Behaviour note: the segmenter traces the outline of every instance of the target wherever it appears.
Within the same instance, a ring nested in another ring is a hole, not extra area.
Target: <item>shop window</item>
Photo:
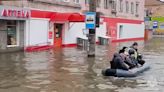
[[[7,26],[16,26],[16,21],[7,21]]]
[[[7,21],[7,45],[9,46],[13,45],[17,45],[17,32],[16,25],[16,21]]]

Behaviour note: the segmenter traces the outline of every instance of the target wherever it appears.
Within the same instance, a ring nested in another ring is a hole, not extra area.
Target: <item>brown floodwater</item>
[[[164,70],[163,72],[164,66],[164,38],[154,38],[146,42],[142,41],[138,41],[139,45],[139,51],[144,55],[144,59],[150,64],[151,68],[150,70],[145,72],[138,76],[133,78],[125,78],[109,77],[105,77],[101,75],[101,70],[105,68],[110,66],[109,61],[111,60],[113,53],[123,46],[130,46],[133,42],[112,43],[108,46],[96,46],[96,58],[87,58],[87,54],[85,50],[77,48],[69,48],[55,49],[46,51],[32,52],[28,53],[22,52],[0,54],[0,92],[164,92]]]

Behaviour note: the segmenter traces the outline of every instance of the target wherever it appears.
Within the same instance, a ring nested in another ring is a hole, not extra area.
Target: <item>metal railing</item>
[[[84,39],[79,37],[77,39],[77,46],[80,47],[81,47],[85,50],[87,50],[88,46],[88,39]]]
[[[99,45],[109,45],[109,38],[99,37],[98,36]]]

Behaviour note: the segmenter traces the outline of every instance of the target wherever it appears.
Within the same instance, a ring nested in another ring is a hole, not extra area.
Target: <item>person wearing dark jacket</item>
[[[134,68],[136,65],[132,60],[130,57],[130,56],[127,50],[129,48],[127,47],[123,47],[119,52],[119,53],[122,57],[123,58],[125,63],[129,66],[130,69]]]
[[[129,70],[129,66],[125,63],[123,58],[122,57],[119,53],[115,53],[111,62],[110,61],[111,65],[111,69],[118,69]]]

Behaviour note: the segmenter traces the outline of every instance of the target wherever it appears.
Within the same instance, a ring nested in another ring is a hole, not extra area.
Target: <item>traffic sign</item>
[[[85,24],[86,22],[86,29],[95,29],[96,17],[96,13],[94,12],[87,12],[86,15]]]
[[[158,28],[158,21],[153,21],[153,28]]]

